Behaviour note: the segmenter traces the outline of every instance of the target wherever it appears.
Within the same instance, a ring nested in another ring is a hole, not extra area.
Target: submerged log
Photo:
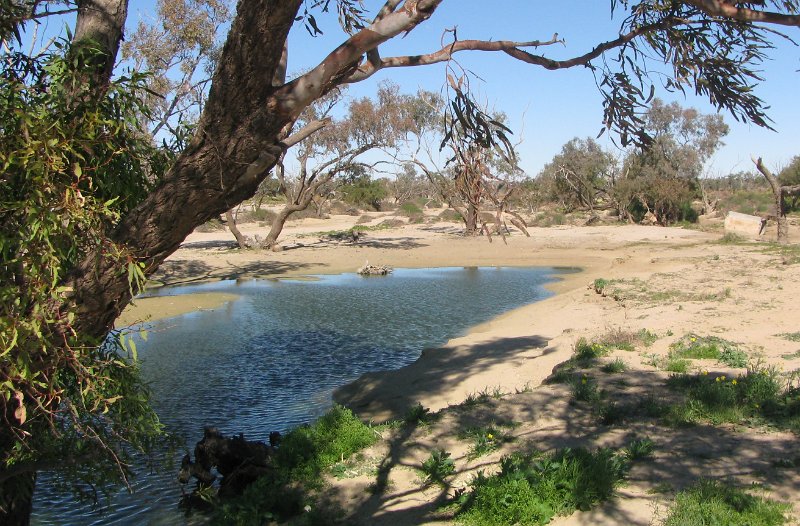
[[[228,438],[223,435],[215,428],[207,427],[204,431],[203,439],[196,444],[194,454],[194,463],[188,454],[183,458],[178,479],[182,484],[187,484],[193,478],[197,480],[199,489],[210,486],[217,478],[211,471],[215,468],[221,477],[218,495],[222,497],[229,497],[241,495],[247,487],[261,477],[270,473],[272,466],[271,460],[280,439],[280,433],[274,432],[270,434],[270,445],[260,441],[247,441],[242,434]]]

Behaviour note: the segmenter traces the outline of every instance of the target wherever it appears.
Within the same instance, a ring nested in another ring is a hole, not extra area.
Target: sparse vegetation
[[[468,459],[474,459],[485,455],[498,449],[505,443],[512,441],[513,437],[508,434],[504,426],[494,423],[487,426],[469,429],[461,435],[461,438],[473,441],[468,454]]]

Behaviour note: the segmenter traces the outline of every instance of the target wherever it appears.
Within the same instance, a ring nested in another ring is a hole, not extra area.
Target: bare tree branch
[[[800,15],[792,15],[774,12],[757,10],[737,6],[733,2],[717,0],[686,0],[687,3],[694,6],[712,16],[722,17],[744,22],[761,22],[765,23],[789,26],[800,26]]]
[[[428,54],[420,55],[390,57],[382,60],[378,54],[368,55],[368,60],[346,79],[346,82],[351,83],[362,81],[381,69],[388,68],[418,66],[434,64],[449,61],[456,52],[469,50],[474,51],[507,51],[524,47],[541,47],[563,42],[556,33],[549,41],[537,41],[518,42],[502,40],[498,41],[466,40],[456,41],[437,51]]]

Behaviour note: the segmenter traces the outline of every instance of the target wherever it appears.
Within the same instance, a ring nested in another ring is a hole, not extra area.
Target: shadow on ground
[[[580,372],[595,379],[605,402],[614,402],[630,409],[612,425],[602,425],[598,405],[574,401],[569,384],[542,385],[528,392],[483,397],[480,402],[452,406],[441,411],[437,420],[428,425],[406,425],[388,432],[379,454],[382,458],[377,477],[351,486],[343,496],[335,484],[325,499],[347,503],[348,524],[371,525],[406,525],[448,523],[453,520],[453,509],[441,509],[457,489],[466,487],[478,470],[493,471],[501,455],[516,451],[546,451],[566,447],[625,447],[634,438],[648,437],[656,443],[654,457],[633,463],[626,485],[619,489],[617,497],[593,509],[555,520],[554,524],[586,524],[647,525],[656,522],[655,509],[663,515],[675,493],[702,478],[722,479],[745,488],[757,485],[769,491],[769,497],[791,503],[800,502],[800,469],[780,467],[781,461],[798,456],[798,435],[787,432],[729,424],[721,425],[700,424],[684,427],[667,427],[658,416],[649,416],[641,408],[648,399],[666,403],[680,400],[682,394],[666,388],[667,373],[659,371],[605,373],[595,366]],[[361,383],[358,392],[339,389],[336,400],[348,403],[358,412],[359,408],[397,411],[404,403],[406,409],[433,390],[447,390],[447,370],[463,378],[491,362],[512,359],[517,350],[533,345],[545,346],[541,337],[502,339],[469,351],[455,352],[439,351],[420,382],[401,383],[404,370],[376,375]],[[514,423],[510,432],[514,439],[497,451],[474,460],[468,456],[470,444],[463,431],[502,422]],[[435,447],[451,452],[457,470],[445,487],[426,485],[414,473]],[[400,382],[400,390],[392,390],[391,384]],[[387,391],[393,395],[384,400]]]
[[[224,267],[214,267],[204,262],[195,260],[183,260],[173,259],[164,262],[152,279],[167,285],[181,285],[212,280],[227,280],[243,278],[272,277],[283,275],[290,272],[296,272],[311,267],[311,264],[290,262],[268,261],[254,261],[237,264],[227,260]],[[315,268],[322,265],[314,264]]]

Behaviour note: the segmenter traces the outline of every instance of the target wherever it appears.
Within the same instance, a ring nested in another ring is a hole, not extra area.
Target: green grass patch
[[[429,408],[423,407],[421,403],[417,403],[417,405],[409,407],[403,418],[403,423],[414,426],[419,425],[428,425],[437,420],[439,415],[432,413]]]
[[[790,341],[796,342],[800,342],[800,332],[795,332],[791,333],[784,333],[776,335],[777,336]],[[800,353],[800,351],[797,352]]]
[[[610,374],[617,373],[625,372],[628,368],[628,367],[625,361],[619,358],[614,360],[603,365],[601,369],[602,371]]]
[[[434,449],[423,463],[421,469],[425,476],[425,484],[436,483],[445,486],[445,479],[455,472],[455,464],[449,453],[441,449]]]
[[[468,453],[467,458],[471,460],[485,455],[497,450],[504,444],[513,441],[514,437],[507,433],[507,426],[505,426],[494,423],[487,426],[472,428],[461,434],[459,438],[471,440],[472,444]]]
[[[678,493],[673,506],[664,522],[665,526],[686,526],[709,525],[742,526],[780,526],[787,522],[786,512],[790,509],[790,505],[754,496],[742,490],[718,481],[701,480],[692,486]]]
[[[776,255],[782,258],[782,262],[787,265],[800,263],[800,245],[796,244],[788,244],[768,243],[762,250],[763,253]]]
[[[739,348],[737,344],[728,340],[712,336],[702,336],[692,333],[688,333],[670,346],[670,359],[713,359],[725,365],[732,367],[743,368],[747,366],[749,358],[748,354]],[[680,370],[666,369],[675,372],[686,372]]]
[[[471,526],[530,525],[541,525],[549,523],[553,517],[569,515],[578,510],[587,510],[612,497],[616,488],[621,484],[628,471],[630,461],[624,453],[605,448],[593,452],[581,448],[558,450],[549,455],[540,453],[526,454],[516,453],[502,458],[500,473],[488,477],[481,472],[473,479],[470,490],[461,497],[456,519],[458,523]]]
[[[602,343],[596,342],[590,342],[585,338],[580,338],[576,343],[574,347],[574,357],[578,360],[582,360],[589,361],[607,355],[611,352],[610,348]]]
[[[747,374],[734,378],[723,376],[714,376],[704,373],[693,375],[681,375],[670,378],[666,384],[672,389],[686,394],[685,401],[670,408],[668,423],[681,425],[704,421],[714,424],[729,423],[772,426],[800,433],[800,388],[782,379],[776,370],[772,368],[749,369]]]
[[[348,409],[335,405],[329,412],[311,424],[298,427],[285,435],[273,459],[273,470],[271,474],[260,478],[246,489],[242,496],[222,503],[216,510],[214,521],[220,524],[261,524],[270,520],[282,520],[301,514],[305,505],[310,504],[306,491],[321,486],[323,474],[331,467],[358,451],[375,443],[378,438],[374,430],[364,424]]]

